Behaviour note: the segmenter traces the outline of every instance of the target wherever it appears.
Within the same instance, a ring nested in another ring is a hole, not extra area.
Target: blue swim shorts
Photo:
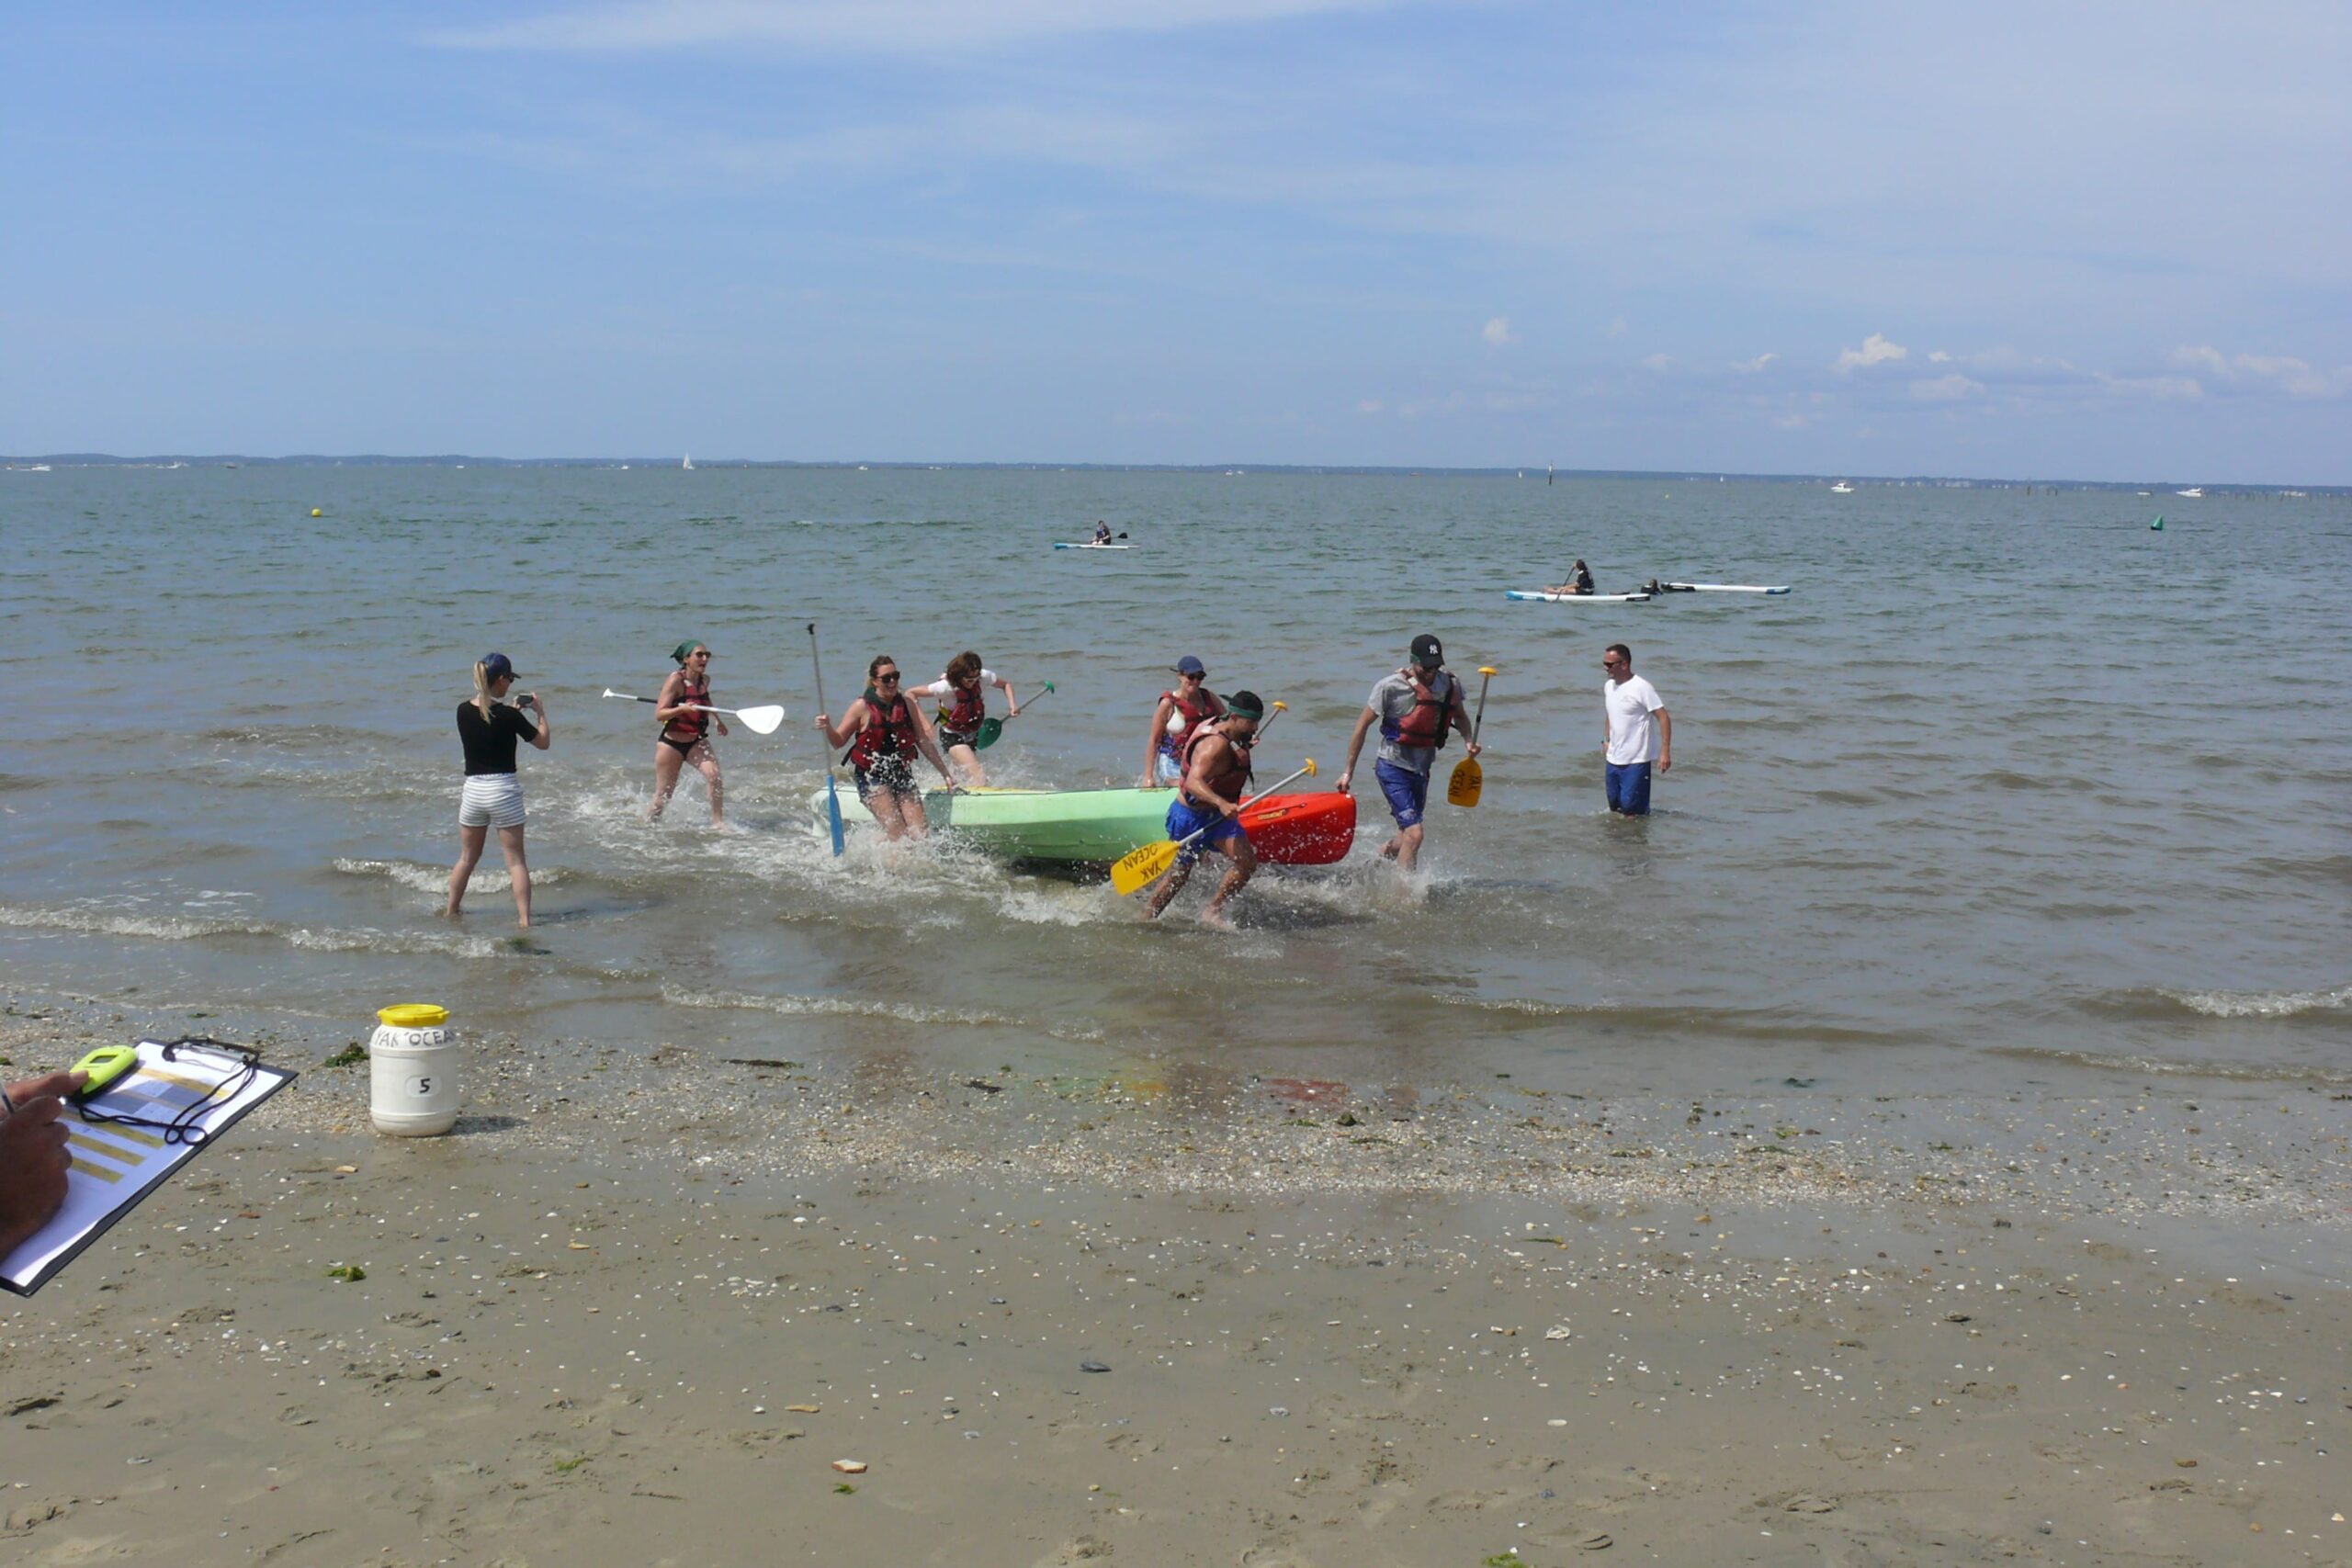
[[[1421,822],[1424,815],[1430,779],[1429,773],[1417,773],[1385,761],[1376,761],[1374,766],[1375,776],[1399,829],[1410,828]]]
[[[1180,852],[1179,863],[1188,863],[1207,849],[1237,839],[1247,840],[1246,830],[1238,819],[1228,818],[1214,809],[1198,807],[1180,795],[1168,810],[1165,825],[1169,839],[1181,841],[1205,827],[1207,830],[1199,840],[1187,845]]]
[[[1605,787],[1610,809],[1623,815],[1638,817],[1649,815],[1652,765],[1649,761],[1631,764],[1605,764]]]

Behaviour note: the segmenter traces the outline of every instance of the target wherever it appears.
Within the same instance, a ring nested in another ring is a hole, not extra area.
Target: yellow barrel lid
[[[449,1015],[446,1009],[435,1004],[411,1003],[389,1006],[379,1010],[377,1016],[382,1024],[395,1028],[415,1029],[437,1027],[446,1022]]]

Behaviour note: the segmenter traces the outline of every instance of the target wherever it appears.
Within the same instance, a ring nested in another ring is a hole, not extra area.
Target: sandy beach
[[[0,1323],[0,1410],[8,1421],[6,1529],[15,1561],[348,1563],[938,1562],[1553,1563],[1589,1559],[1783,1563],[2343,1562],[2352,1558],[2342,1482],[2346,1104],[2323,1093],[2248,1086],[2200,1098],[2127,1084],[2059,1106],[1755,1100],[1690,1106],[1263,1079],[1160,1082],[1141,1070],[1082,1082],[936,1070],[893,1054],[809,1066],[780,1055],[482,1041],[458,1133],[406,1142],[369,1133],[364,1067],[321,1066],[346,1043],[325,1033],[268,1042],[304,1077]],[[5,1050],[22,1071],[139,1024],[101,1004],[13,998]]]

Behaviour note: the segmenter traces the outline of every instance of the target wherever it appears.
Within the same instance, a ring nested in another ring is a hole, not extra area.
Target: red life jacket
[[[1250,745],[1227,736],[1238,762],[1238,771],[1230,768],[1222,775],[1208,782],[1214,793],[1223,793],[1217,786],[1230,784],[1232,793],[1225,797],[1238,802],[1251,775],[1252,761]],[[1194,727],[1182,744],[1182,765],[1185,776],[1189,777],[1194,750],[1211,735],[1225,733],[1204,727]]]
[[[1453,689],[1451,675],[1441,671],[1439,678],[1449,687],[1446,700],[1441,701],[1430,687],[1407,671],[1399,671],[1412,684],[1417,694],[1416,704],[1401,719],[1383,720],[1382,735],[1394,745],[1442,749],[1445,743]]]
[[[662,732],[665,737],[684,741],[700,739],[707,731],[710,716],[698,706],[676,714],[662,726]],[[708,705],[709,690],[707,681],[698,688],[691,681],[682,682],[678,703]]]
[[[914,756],[919,749],[913,710],[902,694],[892,698],[887,705],[875,688],[868,686],[863,697],[869,709],[869,716],[842,760],[861,772],[870,771],[880,759]]]
[[[1189,704],[1178,692],[1163,691],[1160,701],[1172,703],[1185,722],[1185,735],[1198,734],[1202,724],[1219,716],[1204,682],[1199,698]],[[1163,730],[1160,746],[1161,753],[1174,759],[1181,757],[1180,741],[1172,735]]]
[[[969,735],[976,733],[986,716],[985,682],[968,692],[950,681],[952,705],[937,709],[937,722],[942,728],[957,734]]]

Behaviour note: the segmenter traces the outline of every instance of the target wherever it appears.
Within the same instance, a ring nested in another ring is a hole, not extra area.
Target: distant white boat
[[[682,468],[687,471],[691,471],[695,468],[689,453],[683,457]]]
[[[2205,496],[2201,487],[2193,486],[2175,492],[2177,496],[2188,499],[2201,499]]]
[[[9,471],[36,472],[51,472],[51,466],[48,464],[11,465],[7,465]]]
[[[1854,493],[1854,487],[1849,482],[1841,479],[1830,487],[1832,493],[1842,494],[1848,494]]]

